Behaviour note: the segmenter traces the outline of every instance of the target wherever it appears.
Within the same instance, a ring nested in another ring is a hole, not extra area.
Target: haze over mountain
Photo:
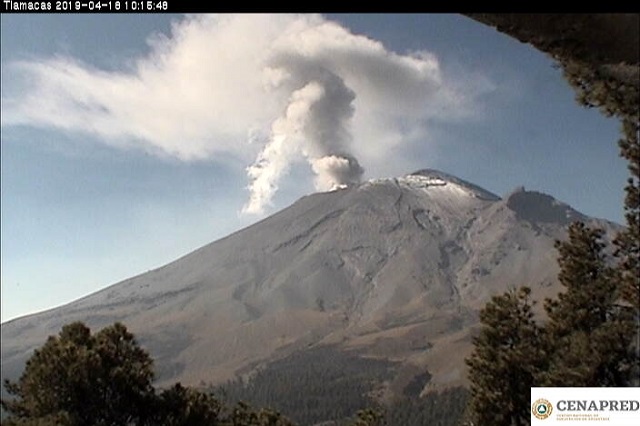
[[[180,380],[183,384],[220,383],[286,356],[312,348],[328,347],[358,355],[394,361],[393,374],[380,387],[383,396],[397,394],[427,370],[432,377],[420,385],[421,390],[464,383],[464,358],[469,352],[478,311],[492,295],[523,285],[529,285],[538,299],[558,292],[555,240],[564,236],[566,225],[578,219],[603,227],[611,236],[620,226],[587,217],[548,195],[520,188],[503,198],[468,182],[436,170],[423,170],[407,176],[373,180],[329,192],[312,194],[258,223],[201,248],[165,266],[124,281],[62,307],[2,323],[2,377],[17,377],[30,353],[65,324],[81,320],[96,329],[120,320],[134,333],[155,359],[160,385]]]

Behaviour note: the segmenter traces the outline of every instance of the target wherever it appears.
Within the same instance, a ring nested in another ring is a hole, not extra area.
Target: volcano
[[[277,361],[318,348],[329,348],[363,358],[389,361],[392,369],[378,385],[383,395],[397,394],[421,377],[417,393],[465,383],[464,359],[471,351],[471,338],[478,323],[478,313],[491,296],[522,285],[530,286],[538,300],[558,292],[555,240],[565,238],[567,225],[577,219],[605,229],[611,236],[620,226],[586,216],[548,195],[521,188],[502,198],[478,186],[436,170],[422,170],[404,177],[377,179],[328,192],[309,195],[260,222],[203,247],[163,267],[120,282],[91,295],[55,309],[9,321],[1,325],[3,378],[17,378],[33,350],[68,322],[83,321],[95,330],[117,321],[125,323],[155,360],[159,385],[180,381],[184,384],[220,383],[239,377],[247,377]]]

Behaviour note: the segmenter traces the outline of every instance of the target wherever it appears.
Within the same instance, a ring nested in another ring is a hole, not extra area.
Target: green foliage
[[[36,418],[12,418],[7,420],[2,423],[7,426],[67,426],[71,425],[69,417],[66,412],[59,412],[59,413]]]
[[[621,156],[627,160],[630,176],[625,187],[624,209],[627,226],[614,240],[617,263],[615,268],[608,266],[603,254],[602,231],[588,229],[583,224],[574,224],[569,231],[569,241],[557,245],[560,252],[560,280],[567,290],[554,301],[548,301],[545,307],[550,319],[545,331],[546,346],[550,353],[548,367],[539,373],[538,382],[545,385],[578,386],[622,386],[640,383],[640,121],[638,67],[620,64],[619,69],[604,67],[595,62],[570,56],[567,52],[555,54],[561,64],[566,78],[576,91],[578,102],[585,106],[599,108],[605,115],[618,117],[622,123],[622,137],[619,143]],[[633,345],[637,353],[632,353]]]
[[[219,418],[222,407],[218,401],[210,395],[193,389],[184,387],[179,382],[172,387],[161,392],[158,397],[155,410],[151,415],[151,420],[148,424],[162,424],[165,426],[192,426],[219,425]]]
[[[640,136],[640,68],[638,63],[632,64],[623,63],[607,66],[601,66],[596,62],[559,57],[559,61],[563,67],[565,77],[577,92],[577,99],[583,106],[599,108],[605,115],[618,117],[622,124],[622,137],[618,142],[621,157],[627,160],[630,176],[625,187],[624,207],[627,228],[619,234],[614,242],[616,249],[619,294],[626,303],[632,306],[636,322],[635,329],[635,341],[636,355],[632,375],[636,384],[640,384]]]
[[[356,354],[346,353],[330,346],[323,346],[294,353],[280,360],[268,364],[247,381],[239,380],[232,381],[216,389],[216,393],[224,396],[225,402],[230,403],[241,400],[247,401],[256,406],[267,406],[275,408],[284,413],[297,423],[303,425],[308,425],[326,421],[337,421],[347,418],[358,411],[372,406],[376,403],[367,395],[374,389],[374,384],[390,378],[392,363],[388,361],[361,357]]]
[[[528,425],[529,413],[529,388],[533,386],[572,386],[576,387],[627,386],[632,385],[632,370],[636,361],[631,349],[634,326],[632,309],[627,305],[621,305],[620,286],[621,277],[618,270],[610,265],[604,253],[603,232],[578,222],[570,225],[568,241],[558,243],[560,273],[559,281],[566,289],[554,300],[546,300],[545,307],[548,319],[544,327],[539,327],[533,319],[529,299],[530,291],[526,288],[494,297],[481,312],[482,331],[474,341],[474,351],[468,361],[472,398],[467,419],[475,424],[510,425]]]
[[[532,311],[533,303],[530,299],[530,289],[522,288],[493,298],[480,313],[480,319],[483,326],[479,334],[474,340],[475,350],[467,361],[471,386],[471,406],[472,418],[475,424],[500,426],[523,425],[528,423],[530,416],[528,408],[529,402],[530,387],[534,385],[534,379],[541,366],[543,355],[541,330],[534,321]]]
[[[621,291],[624,298],[636,311],[636,315],[640,314],[640,144],[639,135],[640,127],[636,115],[635,121],[631,118],[623,119],[623,137],[619,142],[622,156],[629,161],[628,167],[630,174],[625,190],[626,194],[624,203],[627,226],[625,230],[619,234],[614,242],[617,248],[616,255],[619,260],[619,270],[621,274]]]
[[[5,387],[13,399],[1,401],[3,407],[17,424],[23,420],[47,422],[54,417],[61,423],[73,425],[124,425],[138,421],[145,416],[144,409],[153,394],[151,383],[153,378],[152,361],[148,354],[138,347],[132,334],[121,324],[117,323],[93,335],[84,324],[77,322],[63,327],[59,335],[50,337],[42,348],[36,350],[26,364],[25,371],[16,383],[5,381]]]
[[[238,402],[227,418],[221,425],[228,426],[293,426],[293,424],[279,413],[269,409],[261,409],[257,411],[252,410],[249,405],[243,402]]]
[[[27,363],[24,372],[17,382],[6,381],[5,386],[12,399],[2,400],[2,406],[10,416],[2,423],[8,426],[158,426],[292,426],[291,422],[277,412],[266,409],[253,410],[247,404],[239,403],[235,408],[227,408],[210,394],[176,384],[168,389],[158,392],[150,385],[153,378],[152,359],[138,344],[123,324],[117,323],[92,335],[90,329],[78,321],[63,327],[58,336],[51,336],[42,348],[36,350]]]
[[[386,426],[387,424],[384,412],[382,410],[378,410],[370,408],[366,408],[368,409],[359,410],[355,417],[352,421],[348,426]]]
[[[605,116],[615,116],[623,120],[635,116],[637,123],[638,107],[638,84],[621,78],[617,78],[615,74],[605,68],[589,66],[590,64],[580,60],[571,59],[567,60],[560,59],[565,78],[576,91],[578,103],[590,108],[594,107],[599,109]]]
[[[462,416],[470,394],[466,388],[458,387],[436,392],[430,392],[426,396],[419,398],[404,398],[391,404],[386,411],[386,417],[388,425],[424,426],[422,425],[435,426],[456,426]]]
[[[393,364],[387,361],[363,358],[355,354],[347,353],[330,346],[323,346],[296,353],[269,364],[247,381],[236,380],[218,388],[214,392],[223,395],[227,402],[242,400],[249,401],[257,406],[265,405],[276,407],[300,425],[313,425],[320,424],[350,426],[358,425],[447,426],[456,426],[468,398],[468,392],[461,387],[429,394],[422,398],[414,397],[416,392],[408,392],[408,396],[392,402],[382,409],[370,395],[375,389],[375,385],[392,377]],[[430,376],[427,372],[416,381],[422,385],[429,380]]]
[[[626,194],[624,204],[625,216],[627,224],[626,229],[617,236],[614,242],[616,249],[615,254],[618,260],[618,271],[620,275],[620,292],[623,299],[632,307],[636,322],[635,329],[635,362],[632,369],[633,382],[636,386],[640,385],[640,126],[638,114],[638,99],[636,99],[636,117],[628,117],[623,120],[623,137],[619,142],[622,157],[626,158],[629,162],[628,168],[630,173],[625,190]]]
[[[550,366],[540,374],[540,382],[547,386],[629,386],[632,357],[630,349],[633,326],[630,309],[620,306],[619,282],[620,278],[615,269],[609,265],[603,251],[606,245],[602,242],[602,230],[591,229],[578,222],[569,227],[569,241],[557,243],[560,270],[559,279],[566,291],[558,295],[558,300],[546,300],[545,307],[549,320],[545,328],[548,346],[550,350]]]

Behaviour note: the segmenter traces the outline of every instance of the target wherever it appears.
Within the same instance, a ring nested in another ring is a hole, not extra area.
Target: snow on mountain
[[[464,358],[470,349],[470,338],[479,310],[492,295],[520,285],[529,285],[539,299],[557,292],[555,240],[564,236],[566,225],[575,218],[594,222],[612,233],[617,225],[592,220],[545,194],[518,190],[503,199],[469,182],[435,170],[423,170],[403,177],[373,180],[339,190],[307,196],[262,221],[201,248],[161,268],[124,281],[61,307],[2,324],[2,377],[16,377],[32,350],[70,321],[84,321],[92,327],[102,327],[116,321],[125,322],[155,358],[161,384],[179,380],[186,384],[223,381],[296,351],[329,344],[367,356],[398,360],[397,376],[388,387],[394,389],[427,369],[432,376],[430,387],[464,382]]]

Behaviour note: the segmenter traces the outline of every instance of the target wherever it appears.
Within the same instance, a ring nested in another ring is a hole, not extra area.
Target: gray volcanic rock
[[[197,250],[161,268],[124,281],[61,307],[2,324],[2,377],[17,377],[30,353],[65,324],[80,320],[97,329],[119,320],[128,326],[155,359],[160,385],[179,380],[188,385],[224,381],[267,362],[314,345],[330,344],[368,356],[392,359],[400,365],[395,379],[386,385],[393,393],[427,368],[432,375],[431,386],[464,383],[464,357],[469,353],[472,329],[477,323],[477,312],[491,296],[522,284],[532,287],[537,298],[557,293],[555,239],[564,237],[566,225],[575,219],[588,220],[612,233],[619,227],[606,221],[589,219],[547,195],[519,190],[503,199],[477,186],[438,171],[424,170],[401,178],[377,179],[344,189],[307,196],[265,220]]]

